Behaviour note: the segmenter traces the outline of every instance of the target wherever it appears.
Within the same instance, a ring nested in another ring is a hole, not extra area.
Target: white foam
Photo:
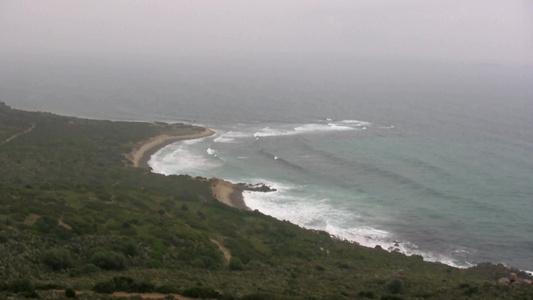
[[[328,123],[326,124],[306,124],[289,129],[285,129],[266,127],[260,130],[252,135],[257,138],[262,137],[287,136],[289,136],[301,134],[305,134],[318,132],[339,131],[354,130],[355,128],[351,126],[347,126],[341,125],[334,123]]]
[[[295,128],[294,130],[298,133],[318,132],[331,131],[336,131],[351,130],[354,128],[349,126],[344,126],[338,125],[334,123],[329,123],[327,124],[308,124],[301,126]]]
[[[207,150],[207,153],[210,155],[214,155],[216,154],[216,150],[213,149],[209,147]]]
[[[147,164],[152,168],[153,172],[167,175],[174,174],[195,174],[204,172],[218,165],[218,164],[207,156],[192,150],[191,146],[199,142],[199,140],[187,140],[177,144],[173,144],[163,148],[153,155]]]
[[[391,232],[365,225],[357,226],[351,226],[344,224],[345,220],[358,220],[359,216],[344,210],[333,208],[327,199],[303,199],[297,196],[303,194],[298,192],[303,190],[304,186],[282,184],[278,182],[271,182],[263,180],[257,180],[253,182],[263,182],[278,191],[268,193],[247,191],[243,193],[246,205],[252,209],[256,209],[266,214],[281,220],[286,220],[305,228],[325,231],[340,239],[354,242],[367,247],[374,247],[379,246],[388,251],[394,251],[409,255],[421,255],[426,261],[439,262],[456,267],[466,268],[474,265],[460,262],[452,257],[436,253],[420,250],[417,245],[408,241],[398,240]],[[454,253],[460,256],[470,253],[463,249],[457,249]]]
[[[372,123],[358,120],[343,120],[338,123],[349,124],[353,126],[360,126],[358,127],[368,126],[372,125]]]
[[[293,132],[285,130],[277,129],[273,129],[269,127],[266,127],[253,134],[253,136],[257,139],[260,137],[265,137],[282,136],[296,134],[296,132]]]
[[[239,132],[229,131],[225,133],[214,139],[213,141],[219,143],[232,143],[236,142],[236,139],[248,137],[250,137],[250,134],[242,132]]]

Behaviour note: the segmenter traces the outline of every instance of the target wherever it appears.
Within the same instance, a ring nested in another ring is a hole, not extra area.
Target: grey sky
[[[466,62],[533,64],[533,0],[466,0],[395,1],[365,0],[264,0],[130,1],[70,1],[1,0],[0,5],[0,58],[25,54],[142,56],[167,58],[185,55],[260,56],[265,53],[304,54],[308,53],[329,54],[343,53],[355,56]]]

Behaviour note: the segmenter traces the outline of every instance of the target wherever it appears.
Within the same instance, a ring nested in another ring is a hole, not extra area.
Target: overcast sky
[[[166,58],[193,55],[244,56],[260,56],[267,53],[295,54],[302,55],[306,53],[334,55],[340,53],[363,57],[372,57],[486,63],[507,63],[533,65],[533,0],[422,0],[418,1],[344,0],[207,0],[185,1],[111,1],[105,0],[71,1],[0,0],[0,57],[42,54],[46,55],[137,56]]]

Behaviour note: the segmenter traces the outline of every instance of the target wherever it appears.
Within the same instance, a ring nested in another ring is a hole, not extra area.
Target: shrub
[[[4,281],[0,281],[0,291],[4,291],[9,289],[9,288],[8,284]]]
[[[274,299],[276,298],[272,295],[263,293],[255,293],[253,294],[249,294],[242,297],[241,300],[269,300]]]
[[[76,298],[76,293],[73,289],[69,288],[65,289],[65,297],[68,298]]]
[[[157,293],[166,294],[179,294],[180,292],[180,291],[179,287],[171,285],[164,285],[156,288],[155,290]]]
[[[210,287],[195,286],[190,288],[189,288],[182,291],[182,295],[186,297],[197,298],[217,298],[220,294],[214,290],[214,289]]]
[[[55,248],[57,249],[52,249],[44,252],[42,256],[42,262],[51,268],[55,271],[63,269],[72,268],[72,260],[70,256],[70,252],[65,249],[59,249]]]
[[[35,290],[52,290],[63,289],[64,287],[63,285],[54,283],[41,283],[39,284],[35,284],[34,287]]]
[[[0,243],[2,244],[8,241],[9,239],[8,235],[4,232],[0,232]]]
[[[387,286],[388,290],[393,294],[397,294],[402,292],[404,285],[403,281],[399,279],[395,279],[391,281],[390,281]]]
[[[135,287],[135,280],[129,277],[120,276],[118,277],[114,277],[112,280],[115,286],[115,290],[119,291],[132,292],[134,291]]]
[[[100,293],[110,294],[114,292],[115,292],[115,285],[113,281],[107,281],[103,282],[97,282],[93,288],[93,291]]]
[[[128,240],[123,243],[121,248],[124,255],[133,257],[139,254],[140,251],[138,246],[134,241]]]
[[[38,218],[33,225],[33,229],[34,227],[39,233],[43,233],[44,234],[48,233],[57,226],[57,219],[48,216],[45,216]]]
[[[229,269],[234,271],[238,271],[243,270],[243,265],[242,261],[238,258],[236,257],[232,257],[229,262]]]
[[[81,272],[85,274],[94,273],[100,271],[100,268],[95,265],[91,263],[89,263],[82,266]]]
[[[382,300],[404,300],[406,299],[402,296],[398,295],[386,295],[379,298]]]
[[[360,298],[364,298],[375,299],[377,297],[374,291],[360,291],[358,294],[358,295]]]
[[[218,269],[219,266],[217,262],[212,258],[208,256],[201,256],[193,261],[192,264],[194,267],[199,268],[215,270]]]
[[[26,278],[22,279],[17,279],[12,282],[9,286],[8,290],[15,293],[33,293],[34,291],[34,287],[30,280]]]
[[[144,293],[147,293],[154,292],[156,288],[154,284],[150,283],[151,282],[142,281],[142,282],[135,284],[134,292]]]
[[[101,251],[94,254],[91,259],[92,263],[102,269],[107,270],[123,270],[126,265],[126,259],[123,254],[112,251]]]

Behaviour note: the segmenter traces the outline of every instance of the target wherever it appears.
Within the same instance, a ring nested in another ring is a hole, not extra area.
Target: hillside
[[[0,103],[0,299],[10,296],[51,298],[54,290],[87,291],[81,298],[106,297],[105,293],[117,291],[182,295],[193,298],[250,299],[533,299],[533,288],[527,274],[488,264],[465,270],[437,263],[424,262],[420,256],[409,257],[379,249],[371,249],[333,238],[325,232],[305,230],[288,222],[283,222],[257,212],[230,207],[218,201],[210,188],[215,180],[154,174],[143,168],[135,168],[126,156],[142,142],[159,135],[181,136],[203,132],[204,128],[180,124],[101,121],[59,116],[48,113],[18,111]],[[512,283],[498,282],[502,277],[508,278],[513,271],[519,278]],[[104,294],[92,294],[88,291],[96,291]],[[62,291],[54,297],[64,297]]]

